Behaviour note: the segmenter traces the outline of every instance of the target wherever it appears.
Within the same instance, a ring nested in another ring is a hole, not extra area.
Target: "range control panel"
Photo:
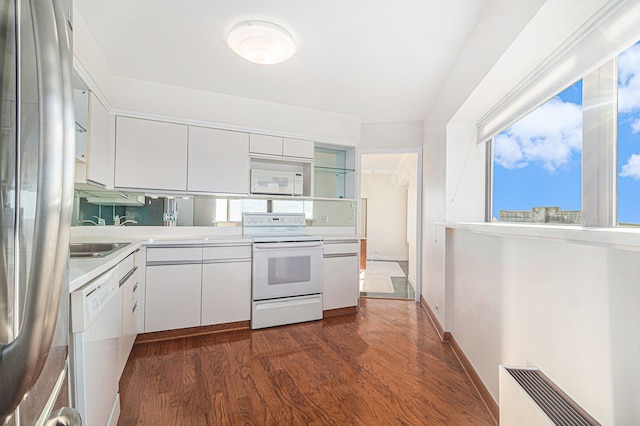
[[[243,227],[305,227],[305,217],[304,213],[243,213]]]

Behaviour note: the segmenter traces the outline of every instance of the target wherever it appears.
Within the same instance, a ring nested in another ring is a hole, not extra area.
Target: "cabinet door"
[[[135,264],[138,268],[138,284],[133,287],[134,305],[132,309],[134,313],[134,320],[137,324],[136,331],[138,333],[143,333],[145,328],[144,325],[145,298],[146,262],[146,247],[141,247],[135,254]]]
[[[186,190],[187,170],[187,126],[178,124],[125,117],[117,117],[116,124],[115,181],[115,187],[125,188],[167,190]]]
[[[314,142],[309,140],[295,139],[283,138],[283,156],[286,156],[302,158],[313,159],[314,157]]]
[[[89,96],[89,109],[87,137],[87,161],[86,180],[98,184],[107,188],[113,188],[114,182],[114,155],[113,118],[108,111],[92,92]]]
[[[193,191],[247,194],[249,190],[249,134],[245,133],[189,126],[188,153],[188,190]]]
[[[202,277],[202,325],[219,324],[240,321],[246,321],[250,319],[251,311],[251,262],[247,261],[236,262],[203,264]]]
[[[145,332],[151,332],[197,326],[200,326],[201,284],[201,263],[191,265],[169,265],[147,266],[146,273]]]
[[[324,258],[323,293],[323,310],[335,309],[347,307],[357,306],[359,294],[359,271],[358,258],[357,254],[344,255],[339,257],[329,257]]]
[[[280,137],[266,135],[254,134],[250,134],[250,153],[270,155],[282,156],[282,151],[283,139]]]
[[[137,334],[137,322],[134,318],[134,286],[138,285],[138,275],[136,270],[119,289],[122,295],[122,327],[118,342],[118,364],[119,378],[123,371],[132,348]]]

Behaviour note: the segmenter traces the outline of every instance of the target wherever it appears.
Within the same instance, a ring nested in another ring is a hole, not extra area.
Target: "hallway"
[[[368,260],[366,269],[360,271],[360,297],[404,299],[415,300],[415,290],[408,278],[408,261],[372,261]]]

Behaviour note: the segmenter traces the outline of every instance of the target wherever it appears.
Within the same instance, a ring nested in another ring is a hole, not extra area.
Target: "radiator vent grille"
[[[530,369],[505,368],[515,380],[528,394],[555,425],[564,426],[595,426],[600,424],[587,413],[543,374],[540,370]]]

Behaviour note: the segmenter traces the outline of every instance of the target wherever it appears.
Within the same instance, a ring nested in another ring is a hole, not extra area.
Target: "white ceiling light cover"
[[[275,24],[269,22],[252,20],[239,23],[232,28],[227,36],[227,43],[232,50],[242,57],[254,63],[270,65],[280,63],[288,59],[295,54],[296,50],[295,43],[290,33],[283,28]]]

